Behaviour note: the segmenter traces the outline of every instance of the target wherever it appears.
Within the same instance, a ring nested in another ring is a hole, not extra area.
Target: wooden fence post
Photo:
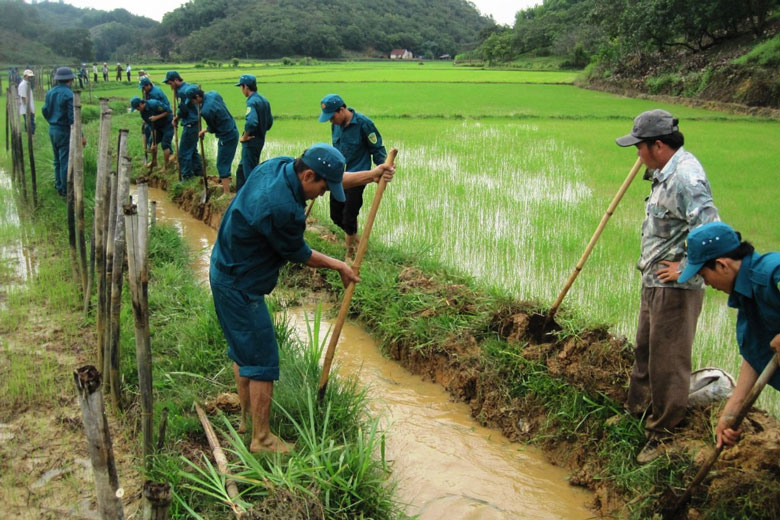
[[[108,217],[115,221],[113,244],[114,249],[111,272],[110,289],[110,314],[109,318],[110,326],[108,345],[108,357],[110,361],[110,388],[112,400],[117,408],[121,408],[121,388],[119,382],[120,319],[122,295],[124,259],[126,254],[125,243],[125,223],[123,206],[127,203],[129,192],[129,181],[131,162],[126,153],[126,146],[128,130],[122,128],[119,132],[119,143],[118,154],[121,158],[115,195],[111,196],[116,198],[115,211]]]
[[[143,488],[143,494],[145,499],[145,503],[143,520],[166,520],[170,517],[168,513],[170,504],[172,500],[171,489],[170,485],[166,483],[157,483],[150,481],[145,481]]]
[[[117,496],[119,484],[108,425],[105,414],[105,408],[101,388],[101,377],[95,366],[85,366],[73,372],[78,395],[91,463],[95,480],[98,508],[102,520],[123,520],[124,514],[122,503]]]
[[[142,425],[145,466],[148,467],[153,450],[153,433],[152,428],[153,418],[152,367],[149,325],[148,302],[148,273],[146,263],[147,246],[145,240],[146,234],[147,220],[140,209],[146,205],[141,204],[137,207],[133,204],[125,206],[126,243],[128,258],[128,271],[133,307],[135,326],[137,365],[141,406]],[[141,186],[139,184],[139,199],[143,197]]]
[[[26,99],[26,127],[28,142],[28,152],[30,164],[31,176],[31,183],[34,207],[37,207],[37,191],[36,168],[35,164],[33,140],[32,125],[32,119],[34,116],[32,108],[33,87],[28,83],[28,89]]]
[[[86,270],[86,257],[84,231],[84,207],[83,200],[84,178],[84,168],[82,134],[81,101],[79,92],[74,92],[74,121],[71,133],[71,149],[72,153],[69,158],[69,165],[72,165],[72,184],[69,184],[68,195],[69,205],[71,200],[74,222],[73,228],[75,248],[77,255],[77,263],[78,281],[83,295],[86,290],[87,275]]]
[[[96,320],[98,344],[97,363],[101,368],[105,367],[105,356],[106,346],[105,325],[106,293],[105,286],[106,264],[106,207],[111,202],[105,199],[109,181],[109,171],[111,163],[110,152],[110,112],[107,107],[107,101],[101,100],[100,134],[98,147],[96,187],[94,210],[95,260],[96,289],[97,295],[97,313]]]

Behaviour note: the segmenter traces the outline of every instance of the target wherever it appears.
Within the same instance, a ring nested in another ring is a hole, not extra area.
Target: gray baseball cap
[[[666,136],[678,131],[678,120],[674,118],[669,112],[659,109],[655,109],[641,113],[635,118],[633,128],[630,134],[616,139],[616,143],[620,146],[625,147],[631,146],[651,138]]]

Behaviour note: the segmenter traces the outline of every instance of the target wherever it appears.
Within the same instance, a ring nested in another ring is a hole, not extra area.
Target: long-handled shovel
[[[745,399],[734,417],[728,427],[732,429],[737,429],[745,418],[763,389],[778,367],[778,357],[776,353],[766,366],[762,372],[748,395]],[[721,446],[716,448],[702,466],[681,497],[676,501],[672,507],[662,510],[663,518],[667,520],[677,518],[691,497],[695,487],[701,483],[707,475],[718,458],[725,445],[721,443]]]
[[[350,282],[346,288],[342,302],[333,331],[331,335],[325,356],[318,394],[319,402],[324,398],[328,382],[329,374],[337,343],[346,318],[355,288],[355,282]],[[351,267],[357,276],[359,274],[360,266],[367,247],[370,234],[387,182],[383,177],[379,182],[361,238],[355,259]],[[398,151],[395,147],[389,151],[385,164],[393,165]]]
[[[173,155],[168,159],[172,162],[176,161],[178,164],[178,149],[179,145],[178,138],[178,120],[176,123],[172,123],[174,127],[174,134],[175,132],[173,147],[174,145]],[[177,93],[178,92],[174,91],[173,100],[173,116],[176,117],[177,115]],[[177,168],[179,172],[179,181],[182,181],[181,169]]]
[[[201,195],[200,200],[200,204],[205,204],[208,200],[209,196],[208,191],[208,184],[206,168],[206,159],[204,149],[204,140],[202,136],[200,136],[201,129],[200,106],[199,104],[196,104],[198,117],[198,130],[200,147],[200,151],[201,155],[203,175],[204,191]]]
[[[553,328],[557,328],[553,320],[556,313],[564,298],[573,284],[583,267],[610,218],[642,165],[642,160],[638,157],[635,163],[607,209],[581,257],[576,265],[574,270],[546,316],[540,335],[545,335],[550,332]]]
[[[305,211],[305,218],[308,218],[313,208],[316,199],[312,199]]]

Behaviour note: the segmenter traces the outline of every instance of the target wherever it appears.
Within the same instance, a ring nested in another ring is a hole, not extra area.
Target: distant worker
[[[96,62],[94,62],[92,68],[93,76],[93,80],[97,85],[98,81],[98,67]]]
[[[116,69],[116,76],[115,80],[117,81],[121,81],[122,79],[123,68],[119,62],[117,62]]]
[[[331,122],[332,143],[346,158],[346,171],[351,172],[371,169],[371,158],[377,166],[386,160],[387,153],[380,134],[371,119],[347,107],[340,95],[330,94],[321,99],[321,112],[319,122]],[[343,203],[330,197],[330,214],[332,221],[344,231],[346,243],[346,260],[349,264],[354,258],[359,242],[357,217],[363,202],[363,193],[365,186],[360,186],[346,190],[346,199]]]
[[[235,197],[223,216],[212,252],[209,277],[216,313],[228,345],[228,355],[232,360],[241,409],[239,432],[246,432],[250,423],[252,429],[250,451],[288,452],[288,446],[270,431],[270,418],[274,381],[279,379],[279,354],[272,321],[264,299],[276,286],[280,269],[289,261],[313,267],[322,267],[338,271],[344,285],[360,280],[346,263],[310,249],[304,240],[306,200],[312,200],[329,190],[336,200],[344,200],[343,188],[376,181],[381,177],[392,178],[393,168],[384,165],[371,171],[344,174],[345,164],[343,155],[330,145],[322,143],[311,146],[299,157],[277,157],[261,163],[247,179],[243,188]]]
[[[19,106],[19,112],[24,122],[24,127],[26,130],[27,121],[28,105],[30,111],[29,115],[30,117],[31,133],[35,134],[35,108],[33,88],[34,72],[27,68],[23,73],[23,79],[19,84],[18,88]]]
[[[642,227],[640,258],[637,266],[642,274],[642,289],[635,350],[635,360],[630,379],[626,406],[630,413],[641,414],[650,406],[645,422],[647,442],[636,458],[640,465],[649,462],[665,452],[664,442],[670,438],[674,429],[683,419],[687,409],[691,367],[691,351],[704,294],[703,280],[697,277],[682,284],[678,280],[680,263],[685,257],[685,240],[690,230],[706,223],[719,220],[718,212],[713,202],[709,183],[700,161],[683,148],[684,138],[678,127],[678,120],[666,111],[658,109],[644,112],[635,118],[632,133],[615,140],[620,147],[636,146],[638,155],[647,169],[644,178],[652,183],[650,194],[646,201],[646,214]]]
[[[236,175],[236,193],[243,186],[246,178],[258,164],[265,141],[266,134],[271,128],[273,124],[273,118],[268,100],[257,92],[256,76],[248,74],[240,76],[237,86],[241,86],[241,91],[246,98],[246,114],[244,131],[239,140],[241,144],[241,162]]]
[[[73,93],[71,89],[75,75],[69,67],[59,67],[54,76],[55,86],[46,93],[42,114],[49,124],[49,134],[52,145],[53,157],[55,189],[60,196],[65,197],[67,193],[67,171],[69,158],[70,130],[73,123]]]
[[[684,282],[699,274],[706,284],[729,295],[728,306],[738,310],[736,334],[740,354],[743,358],[735,390],[725,405],[715,429],[717,446],[732,446],[738,441],[742,431],[730,428],[730,423],[761,373],[774,354],[780,354],[780,252],[772,252],[761,255],[756,253],[752,244],[741,240],[741,236],[725,223],[713,222],[694,229],[688,236],[688,262],[677,281]],[[768,381],[776,390],[780,390],[780,369]]]
[[[82,63],[78,73],[79,88],[82,89],[84,88],[84,83],[88,83],[88,76],[85,63]]]
[[[138,110],[149,131],[150,137],[150,147],[152,158],[149,168],[154,168],[157,164],[157,151],[158,147],[162,147],[164,156],[163,172],[167,171],[171,150],[171,146],[173,135],[172,116],[172,112],[169,106],[155,99],[151,99],[145,100],[138,97],[133,97],[130,102],[132,111]]]
[[[107,62],[104,62],[103,65],[102,70],[103,80],[104,82],[108,82],[108,78],[109,70],[107,64]]]
[[[182,77],[174,70],[167,72],[164,82],[170,86],[178,101],[177,113],[174,114],[173,125],[180,125],[182,130],[178,145],[178,153],[179,170],[183,181],[189,179],[202,173],[202,165],[200,155],[197,150],[198,138],[198,118],[197,109],[190,103],[186,96],[186,91],[190,85],[183,81]]]
[[[131,71],[132,69],[130,63],[127,63],[125,71],[127,76],[127,81],[129,82],[132,80],[131,75]]]
[[[235,121],[218,92],[212,91],[205,93],[197,87],[189,86],[187,93],[189,102],[200,108],[200,114],[207,127],[201,129],[198,137],[202,139],[206,132],[214,133],[218,141],[218,147],[216,163],[218,173],[223,189],[224,194],[228,195],[230,191],[231,169],[239,138],[237,127]]]
[[[146,100],[155,100],[161,103],[172,117],[173,113],[168,98],[160,88],[154,85],[149,76],[142,76],[139,81],[139,88],[143,93],[142,98]],[[146,137],[147,146],[152,146],[153,142],[151,128],[146,122],[144,117],[143,132]],[[145,166],[152,169],[158,163],[154,160]],[[166,170],[168,162],[166,157],[165,165],[163,169]]]

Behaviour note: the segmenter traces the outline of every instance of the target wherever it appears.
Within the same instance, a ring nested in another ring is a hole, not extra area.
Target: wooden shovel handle
[[[329,374],[337,343],[347,315],[356,284],[351,281],[347,286],[333,331],[331,335],[325,356],[318,394],[320,402],[324,397],[329,377]],[[359,271],[367,246],[372,227],[386,186],[388,182],[382,177],[379,182],[372,204],[360,241],[358,249],[352,268],[356,275],[359,275]],[[397,148],[391,148],[384,164],[393,165],[397,154]]]

